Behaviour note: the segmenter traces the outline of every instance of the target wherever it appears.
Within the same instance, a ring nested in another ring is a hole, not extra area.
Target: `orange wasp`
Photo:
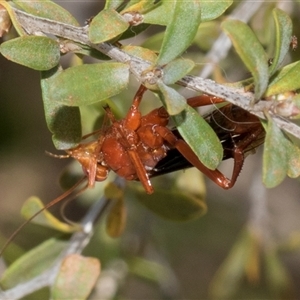
[[[69,196],[83,181],[87,179],[87,184],[75,194],[72,199],[87,188],[94,186],[96,181],[104,181],[111,170],[126,180],[139,180],[148,194],[153,193],[153,187],[149,178],[194,166],[221,187],[227,190],[234,185],[241,170],[245,156],[264,142],[265,132],[258,118],[246,111],[236,106],[228,104],[214,111],[205,118],[219,138],[224,150],[223,159],[234,158],[234,164],[231,179],[229,179],[218,170],[212,170],[205,167],[187,143],[183,140],[178,131],[167,127],[170,116],[164,107],[157,108],[144,116],[140,113],[139,108],[143,95],[147,89],[141,85],[125,118],[117,121],[109,107],[105,107],[106,114],[111,123],[108,127],[101,130],[99,136],[96,140],[80,144],[76,147],[66,150],[67,155],[51,155],[58,158],[73,157],[81,164],[86,177],[82,179],[66,192],[46,205],[26,221],[13,233],[0,252],[0,256],[9,243],[25,225],[40,213]],[[222,99],[206,95],[201,95],[187,100],[188,104],[193,107],[225,102]],[[83,140],[98,133],[96,132],[84,136]]]
[[[236,106],[229,104],[215,111],[205,118],[219,137],[224,149],[223,159],[234,158],[233,176],[229,179],[218,170],[211,170],[204,166],[190,147],[181,137],[177,131],[167,128],[170,116],[164,107],[157,108],[142,117],[139,108],[143,95],[147,89],[141,85],[125,118],[117,121],[109,107],[105,107],[106,114],[111,123],[109,127],[105,129],[97,140],[87,143],[83,143],[72,149],[66,150],[67,156],[72,157],[79,161],[88,179],[88,187],[93,187],[96,181],[102,181],[106,179],[110,170],[127,180],[139,180],[148,194],[154,193],[150,180],[151,177],[189,167],[194,166],[222,188],[229,189],[234,185],[243,165],[245,155],[264,142],[264,131],[258,118]],[[205,95],[201,95],[187,100],[188,104],[193,107],[224,102],[222,99]]]

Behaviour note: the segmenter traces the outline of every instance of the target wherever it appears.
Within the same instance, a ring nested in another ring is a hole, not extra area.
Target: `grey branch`
[[[34,278],[26,282],[19,284],[15,287],[11,289],[4,291],[0,291],[0,299],[20,299],[44,287],[51,287],[54,283],[60,269],[61,263],[68,255],[76,253],[80,254],[89,241],[92,235],[93,229],[93,224],[98,216],[104,209],[108,203],[106,198],[103,197],[93,205],[89,210],[85,216],[81,223],[82,227],[82,231],[77,232],[73,234],[66,247],[59,256],[50,268],[46,271]]]
[[[34,35],[40,32],[60,37],[64,39],[76,42],[93,48],[108,56],[112,59],[120,62],[129,64],[131,72],[139,82],[143,82],[143,78],[142,73],[150,67],[150,63],[137,57],[130,55],[114,45],[108,43],[94,44],[90,42],[87,33],[87,26],[82,27],[78,27],[63,23],[31,15],[18,9],[14,8],[17,17],[20,24],[28,34]],[[253,94],[245,92],[244,90],[239,90],[218,84],[211,80],[187,75],[179,81],[177,83],[192,90],[206,93],[221,98],[246,110],[262,119],[266,119],[263,111],[269,111],[270,107],[273,104],[269,101],[261,101],[254,105],[252,105],[253,101]],[[290,120],[271,114],[278,127],[298,138],[300,138],[300,128]]]
[[[113,60],[129,64],[131,72],[139,82],[143,82],[143,72],[150,67],[150,63],[127,53],[115,46],[108,43],[94,44],[89,41],[87,30],[87,26],[82,27],[78,27],[48,19],[35,16],[24,12],[18,9],[14,8],[15,13],[20,24],[27,33],[32,35],[42,33],[53,35],[61,38],[79,43],[93,48],[108,56]],[[206,93],[218,97],[222,98],[231,103],[237,105],[262,119],[266,119],[264,112],[269,110],[271,105],[270,101],[261,101],[252,106],[253,100],[253,94],[245,91],[231,88],[217,83],[211,80],[193,76],[186,76],[176,83],[192,90]],[[300,128],[290,120],[275,115],[271,112],[269,112],[277,126],[294,136],[300,139]]]

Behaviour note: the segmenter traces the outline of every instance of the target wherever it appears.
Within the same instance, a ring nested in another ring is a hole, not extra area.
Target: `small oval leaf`
[[[0,283],[2,288],[7,289],[15,287],[19,284],[27,281],[35,277],[51,267],[51,266],[55,261],[62,250],[67,246],[67,242],[61,241],[51,238],[38,246],[29,251],[13,263],[4,273],[1,278]]]
[[[20,7],[26,12],[33,15],[65,23],[75,26],[79,26],[79,24],[75,18],[71,15],[69,11],[66,10],[62,7],[50,0],[14,0],[13,2],[18,6]]]
[[[206,52],[210,51],[217,38],[218,38],[220,34],[220,30],[219,21],[209,21],[211,22],[207,22],[201,23],[198,29],[194,42],[200,49]]]
[[[170,23],[167,26],[162,44],[157,61],[157,65],[164,65],[171,61],[177,57],[181,54],[189,47],[193,40],[196,34],[201,21],[201,12],[200,1],[195,0],[193,1],[184,1],[176,0],[170,1],[173,5],[172,10],[167,13],[172,14],[172,18]]]
[[[225,32],[231,40],[235,49],[240,57],[247,68],[251,73],[254,79],[255,99],[257,100],[261,98],[266,89],[268,85],[269,73],[266,53],[255,35],[248,25],[238,20],[227,19],[222,23],[222,27]]]
[[[127,213],[123,197],[118,199],[114,200],[111,200],[115,202],[111,208],[108,214],[106,224],[106,230],[110,237],[115,238],[119,237],[124,231],[126,225]]]
[[[78,231],[79,227],[75,225],[71,225],[60,221],[55,217],[47,210],[44,210],[33,219],[32,222],[40,225],[52,228],[58,230],[62,232],[71,233],[75,231]],[[43,208],[44,208],[44,206],[40,199],[36,197],[32,196],[33,197],[28,198],[23,205],[21,210],[21,214],[24,218],[28,219],[30,218],[36,213]]]
[[[270,96],[280,94],[287,92],[294,91],[300,88],[299,73],[300,75],[300,62],[298,61],[296,62],[286,66],[280,70],[275,73],[271,79],[271,81],[266,92],[265,91],[265,96]]]
[[[7,58],[7,59],[30,68],[41,71],[50,69],[54,67],[59,63],[60,57],[60,51],[59,44],[55,41],[47,37],[37,36],[25,36],[17,38],[7,41],[0,45],[0,50],[1,54]]]
[[[206,193],[206,187],[205,183],[204,176],[197,168],[189,168],[191,169],[186,169],[182,172],[176,177],[176,187],[180,190],[184,190],[184,191],[197,196],[202,199],[205,199]]]
[[[293,143],[289,140],[290,145],[291,146],[287,145],[289,152],[289,158],[287,175],[291,178],[296,178],[300,176],[300,150],[298,146]]]
[[[184,111],[180,114],[173,116],[174,121],[178,130],[185,141],[188,144],[199,159],[206,167],[213,170],[217,168],[222,159],[223,155],[223,149],[219,139],[216,134],[206,121],[199,115],[197,111],[189,106],[187,106]]]
[[[142,43],[142,45],[144,48],[151,49],[151,50],[156,52],[157,53],[159,52],[162,42],[165,32],[162,31],[162,32],[157,33],[150,36],[149,37],[147,40]]]
[[[149,258],[143,258],[140,256],[132,256],[131,258],[127,260],[128,267],[131,275],[136,276],[141,279],[156,285],[166,281],[167,280],[172,278],[173,276],[172,272],[167,266],[162,263],[152,260],[147,259]]]
[[[163,0],[158,3],[151,9],[145,12],[144,17],[144,22],[147,23],[152,24],[167,25],[171,22],[172,18],[172,14],[169,12],[173,10],[173,1]],[[202,22],[206,22],[214,19],[218,17],[223,14],[226,9],[231,5],[233,1],[225,1],[205,0],[201,0],[197,2],[199,2],[201,6],[201,18]]]
[[[105,3],[105,9],[117,9],[123,2],[123,0],[106,0]]]
[[[185,98],[174,89],[169,87],[159,80],[158,83],[157,83],[161,93],[159,95],[167,110],[170,115],[174,115],[178,114],[184,110],[187,106],[187,103]]]
[[[7,237],[3,235],[5,234],[0,233],[0,243],[2,251],[4,251],[2,255],[1,256],[7,265],[10,265],[19,258],[25,253],[25,250],[12,241],[10,241],[6,248],[6,249],[3,250],[4,245],[7,243]],[[0,284],[1,286],[1,282],[0,280]]]
[[[68,299],[74,299],[81,300],[87,299],[93,288],[99,276],[100,272],[100,263],[98,259],[90,257],[84,257],[77,254],[73,254],[66,257],[62,263],[60,271],[52,288],[51,293],[51,299],[55,300]]]
[[[266,136],[263,157],[263,181],[265,185],[269,188],[275,187],[281,183],[287,174],[290,177],[295,178],[300,176],[300,151],[299,147],[292,142],[286,134],[279,129],[273,120],[269,116],[268,120],[268,124],[264,125],[266,130]]]
[[[188,73],[194,68],[195,64],[192,60],[186,59],[177,59],[167,64],[163,69],[163,81],[166,85],[173,84],[183,77]]]
[[[122,47],[122,50],[131,55],[136,56],[153,64],[156,60],[157,59],[157,55],[155,52],[143,47],[127,45]]]
[[[129,1],[126,8],[123,11],[122,9],[122,14],[128,13],[129,12],[134,13],[138,12],[139,14],[143,14],[152,9],[155,8],[156,4],[154,1],[145,0],[141,0],[137,1],[133,0],[135,1]]]
[[[124,201],[124,189],[120,187],[116,184],[112,182],[107,184],[105,188],[105,197],[113,202],[107,217],[106,224],[106,230],[109,235],[114,238],[118,237],[122,234],[124,230],[126,225],[127,213],[126,207]]]
[[[267,188],[271,188],[276,186],[282,182],[286,175],[287,169],[288,160],[287,155],[288,155],[287,150],[285,144],[285,138],[282,132],[276,125],[270,117],[266,126],[265,124],[266,135],[264,144],[263,161],[263,181]]]
[[[231,250],[228,256],[223,262],[221,266],[212,280],[209,293],[210,293],[210,298],[215,299],[233,299],[237,290],[245,277],[247,271],[249,267],[258,270],[259,264],[260,248],[258,247],[259,239],[260,237],[254,234],[253,230],[249,230],[249,228],[245,228],[241,233]]]
[[[59,150],[63,150],[72,148],[76,146],[81,140],[82,135],[81,124],[80,112],[78,107],[71,107],[59,104],[52,100],[51,85],[49,87],[49,78],[53,78],[62,72],[57,68],[47,71],[42,72],[41,79],[41,85],[43,100],[45,116],[48,128],[52,134],[52,139],[55,147]]]
[[[107,9],[103,10],[93,18],[89,26],[88,34],[90,41],[95,44],[104,42],[112,39],[118,36],[127,30],[129,26],[128,22],[117,12],[113,9]],[[108,24],[114,24],[112,26]]]
[[[53,78],[49,79],[49,92],[52,96],[52,101],[70,106],[74,106],[87,105],[104,100],[117,94],[127,87],[129,79],[129,67],[125,64],[113,62],[109,62],[105,63],[88,65],[82,65],[70,68],[62,72]]]
[[[272,13],[273,13],[274,23],[275,21],[276,35],[276,45],[274,59],[273,57],[272,64],[269,71],[271,75],[275,72],[282,63],[290,47],[291,38],[292,34],[292,22],[290,18],[286,13],[279,9],[275,8]]]
[[[130,26],[119,38],[118,36],[118,40],[126,40],[124,39],[134,38],[138,35],[146,30],[150,25],[148,24],[141,23],[140,25],[134,26]]]
[[[149,209],[158,215],[164,218],[174,221],[185,221],[192,220],[198,218],[206,213],[207,209],[206,203],[203,198],[199,198],[191,194],[180,191],[176,189],[171,189],[169,190],[156,188],[154,194],[150,195],[145,193],[145,192],[141,187],[137,186],[133,191],[137,197],[140,202]]]
[[[108,182],[110,183],[106,184],[104,192],[106,198],[111,200],[116,199],[123,199],[124,197],[124,188],[121,188],[120,186],[113,182]]]
[[[266,280],[272,294],[271,294],[273,299],[291,299],[295,298],[294,289],[294,284],[289,271],[283,262],[281,257],[278,252],[271,248],[266,248],[266,252],[264,258],[264,269],[266,273]]]
[[[232,5],[233,1],[229,0],[220,1],[210,0],[201,0],[201,18],[202,22],[206,22],[217,18],[220,16]]]

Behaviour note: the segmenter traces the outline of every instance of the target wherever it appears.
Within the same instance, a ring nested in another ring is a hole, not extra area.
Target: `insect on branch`
[[[115,60],[120,62],[129,64],[131,73],[135,76],[138,81],[142,82],[143,72],[149,68],[150,64],[142,59],[126,53],[117,47],[108,43],[94,44],[89,41],[87,33],[87,27],[78,27],[44,18],[35,16],[24,12],[16,8],[12,8],[16,15],[19,23],[28,34],[35,35],[41,32],[86,45],[95,49]],[[219,97],[246,110],[262,119],[266,119],[264,111],[269,111],[271,104],[269,101],[260,101],[254,105],[250,104],[253,99],[253,95],[240,89],[235,89],[222,85],[218,84],[212,80],[206,79],[199,77],[187,75],[176,83],[180,85],[192,90],[202,92],[214,96]],[[300,139],[300,128],[290,120],[277,116],[270,112],[270,114],[277,126],[299,139]]]

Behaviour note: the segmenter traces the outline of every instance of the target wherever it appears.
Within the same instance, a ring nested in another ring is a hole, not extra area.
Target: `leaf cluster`
[[[9,60],[41,72],[41,84],[46,123],[51,133],[55,147],[59,150],[64,150],[74,147],[80,143],[82,135],[82,124],[89,124],[91,131],[99,117],[92,119],[87,113],[96,108],[100,116],[99,106],[111,103],[111,98],[129,102],[125,96],[130,85],[130,78],[134,77],[159,99],[166,108],[180,133],[206,167],[216,169],[222,159],[223,149],[215,133],[201,116],[188,106],[185,98],[178,90],[176,84],[194,69],[196,64],[192,59],[186,58],[189,47],[202,43],[197,38],[201,32],[201,27],[210,24],[218,24],[231,40],[236,53],[251,74],[251,78],[229,85],[238,94],[242,88],[251,94],[251,107],[264,100],[269,108],[262,111],[266,136],[264,152],[263,179],[266,187],[273,187],[279,184],[287,175],[294,178],[300,175],[300,150],[292,138],[278,127],[273,117],[296,119],[299,114],[299,61],[284,66],[285,59],[289,50],[293,31],[290,17],[278,8],[272,11],[274,26],[273,54],[267,53],[264,46],[250,27],[241,21],[236,20],[212,21],[223,15],[233,1],[183,1],[107,0],[104,9],[91,19],[86,27],[81,27],[70,13],[52,1],[0,1],[0,5],[9,16],[0,25],[0,33],[8,32],[9,18],[19,36],[4,42],[0,45],[0,53]],[[206,212],[203,190],[182,192],[175,189],[168,193],[165,188],[158,189],[156,197],[146,197],[134,185],[127,192],[138,199],[151,210],[168,219],[184,221],[196,218]],[[67,257],[60,267],[60,272],[52,286],[52,298],[57,299],[76,294],[76,298],[83,299],[88,297],[100,271],[100,265],[92,258],[85,258],[72,255]],[[64,247],[65,243],[57,240],[49,240],[25,255],[9,268],[1,281],[2,287],[8,289],[47,270]],[[123,232],[126,220],[125,197],[124,190],[120,190],[113,183],[102,190],[106,198],[114,202],[107,218],[107,232],[115,238]],[[51,32],[51,26],[44,32],[37,31],[30,32],[20,15],[23,11],[45,26],[53,22],[64,28],[80,29],[88,38],[84,44],[81,39],[69,39],[62,35]],[[122,45],[126,39],[143,33],[151,26],[164,26],[164,34],[158,34],[143,45]],[[46,210],[37,222],[49,225],[63,232],[74,232],[76,228],[58,221]],[[43,206],[35,199],[31,199],[22,211],[28,217]],[[26,271],[37,255],[48,262],[40,271],[33,268],[31,273]],[[61,65],[61,57],[67,53],[76,56],[76,63],[65,70]],[[92,64],[84,63],[87,57],[94,59]],[[142,69],[138,69],[134,61],[141,61]],[[78,278],[67,276],[68,273],[77,274]],[[126,59],[121,58],[120,53],[124,54]]]

